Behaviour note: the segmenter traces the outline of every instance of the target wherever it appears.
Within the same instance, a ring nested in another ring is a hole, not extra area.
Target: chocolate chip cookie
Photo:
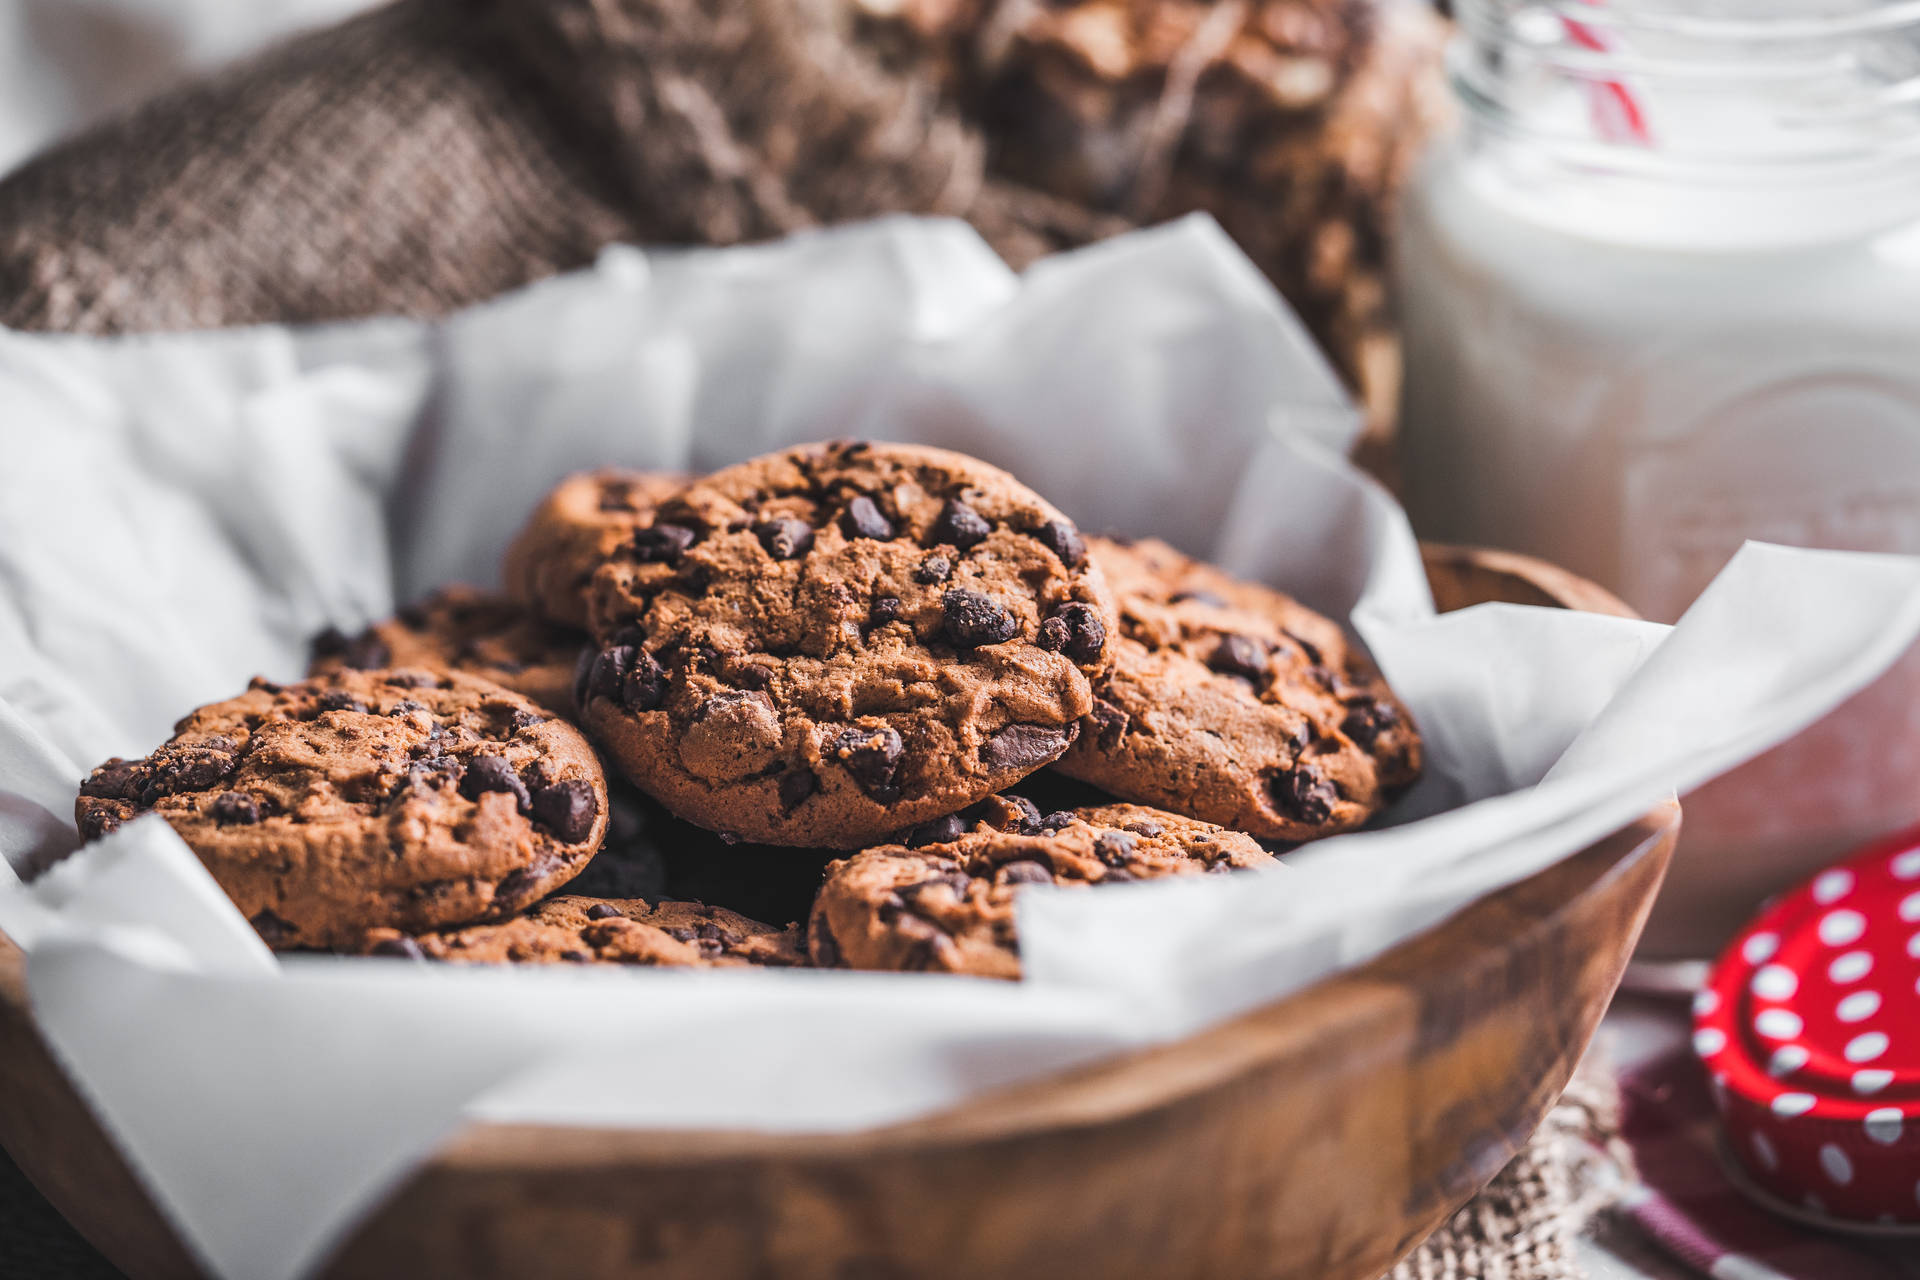
[[[461,586],[444,588],[350,638],[331,628],[314,638],[311,675],[346,669],[417,668],[466,671],[518,692],[557,714],[571,717],[573,673],[587,640],[583,633],[544,620],[522,605],[501,596]]]
[[[858,848],[915,822],[960,809],[1038,769],[1066,749],[1091,706],[1091,680],[1107,667],[1115,613],[1101,575],[1071,522],[1003,471],[965,456],[932,448],[843,442],[798,448],[723,470],[670,499],[593,577],[591,625],[601,651],[582,667],[575,694],[585,722],[634,782],[689,822],[775,846]]]
[[[594,571],[623,543],[652,523],[655,506],[687,485],[688,477],[675,474],[608,468],[578,473],[566,478],[543,500],[505,552],[502,577],[507,594],[553,621],[578,629],[587,623],[587,585]]]
[[[1013,900],[1023,885],[1088,886],[1273,865],[1275,860],[1248,835],[1139,805],[1108,805],[1044,814],[1023,798],[991,799],[974,812],[929,822],[910,834],[905,843],[872,848],[831,864],[810,918],[808,940],[813,962],[822,967],[950,972],[1004,978],[1021,976]]]
[[[534,963],[589,963],[692,967],[805,966],[808,962],[797,925],[778,930],[731,911],[688,901],[649,901],[562,895],[540,902],[520,917],[499,923],[420,934],[384,928],[370,932],[357,949],[360,953],[470,964]]]
[[[1093,538],[1092,556],[1104,569],[1120,606],[1113,668],[1095,683],[1095,706],[1076,742],[1054,767],[1127,800],[1150,804],[1271,839],[1301,841],[1358,828],[1419,775],[1421,740],[1407,711],[1337,624],[1272,589],[1241,581],[1154,540],[1127,544]]]
[[[240,697],[202,707],[181,720],[172,739],[143,759],[106,762],[82,784],[75,811],[82,834],[90,840],[145,812],[158,813],[170,822],[269,944],[281,948],[350,945],[373,926],[415,931],[504,917],[535,902],[574,875],[600,845],[607,823],[607,796],[599,762],[577,729],[509,690],[464,673],[345,670],[283,687],[259,679]]]

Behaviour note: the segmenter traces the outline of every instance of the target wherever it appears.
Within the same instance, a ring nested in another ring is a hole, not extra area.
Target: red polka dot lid
[[[1695,1001],[1693,1046],[1710,1073],[1730,1152],[1761,1191],[1818,1213],[1859,1222],[1920,1222],[1920,827],[1879,843],[1796,888],[1768,907],[1731,944]]]

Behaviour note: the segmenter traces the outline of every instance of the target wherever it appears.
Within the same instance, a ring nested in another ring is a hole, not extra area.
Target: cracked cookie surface
[[[441,589],[350,638],[330,629],[314,639],[311,676],[347,669],[420,668],[463,671],[490,680],[527,697],[559,715],[571,717],[573,672],[588,638],[583,633],[543,619],[524,606],[502,596],[460,585]]]
[[[600,652],[582,668],[574,693],[586,724],[631,779],[677,815],[711,829],[775,845],[857,848],[919,821],[960,809],[1037,770],[1067,748],[1091,705],[1091,680],[1107,667],[1114,614],[1109,594],[1076,529],[1062,514],[1004,472],[963,455],[922,447],[845,443],[792,449],[725,469],[675,495],[593,577],[591,623]]]
[[[1053,767],[1127,800],[1151,804],[1274,840],[1302,841],[1358,828],[1419,776],[1422,744],[1409,713],[1336,623],[1272,589],[1239,580],[1155,540],[1123,543],[1094,538],[1089,548],[1108,576],[1120,612],[1112,669],[1095,683],[1095,705],[1077,741]]]
[[[685,487],[690,478],[679,474],[604,467],[567,476],[540,503],[508,547],[503,560],[503,584],[508,595],[551,620],[578,629],[587,625],[588,583],[596,569],[639,530],[651,525],[657,505]]]
[[[169,741],[141,760],[109,760],[83,782],[75,808],[80,831],[91,840],[144,813],[158,813],[171,824],[270,945],[281,948],[348,945],[374,926],[419,930],[503,917],[534,903],[570,878],[593,855],[607,828],[607,794],[597,757],[576,728],[509,690],[467,674],[403,670],[337,672],[282,687],[259,679],[241,696],[203,707],[183,718]]]
[[[1275,859],[1246,834],[1142,806],[1120,804],[1041,813],[1029,800],[1012,796],[989,799],[976,810],[923,824],[901,843],[869,849],[830,865],[810,918],[807,942],[818,966],[876,970],[949,972],[1010,979],[1021,976],[1013,901],[1022,887],[1034,884],[1091,886],[1275,865]]]
[[[723,908],[682,900],[609,899],[563,894],[539,903],[519,917],[498,923],[424,933],[383,929],[371,931],[358,948],[360,953],[468,964],[614,964],[675,967],[806,966],[808,962],[798,927],[776,928]]]

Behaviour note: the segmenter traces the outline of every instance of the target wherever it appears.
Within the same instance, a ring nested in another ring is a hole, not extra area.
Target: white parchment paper
[[[1749,546],[1676,628],[1506,605],[1435,617],[1406,520],[1388,497],[1341,459],[1357,417],[1279,298],[1209,221],[1190,220],[1052,260],[1017,278],[959,223],[891,220],[725,252],[609,252],[597,266],[430,326],[403,322],[91,341],[0,332],[0,851],[18,868],[72,848],[71,798],[86,768],[112,754],[145,754],[188,707],[234,693],[250,675],[298,676],[308,635],[327,622],[350,628],[445,580],[492,584],[502,546],[539,496],[565,471],[602,462],[701,470],[796,441],[852,435],[940,443],[1007,465],[1089,528],[1158,534],[1353,621],[1421,722],[1431,767],[1384,829],[1322,842],[1273,873],[1023,896],[1024,983],[815,972],[473,971],[366,960],[273,958],[163,821],[138,820],[25,886],[0,869],[0,928],[27,949],[29,990],[44,1033],[137,1172],[212,1272],[267,1280],[301,1274],[438,1140],[471,1117],[556,1123],[839,1131],[918,1115],[994,1086],[1193,1030],[1376,954],[1490,890],[1536,871],[1789,734],[1864,685],[1920,633],[1920,561]]]

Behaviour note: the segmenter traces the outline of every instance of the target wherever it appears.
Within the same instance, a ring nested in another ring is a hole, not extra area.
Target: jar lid
[[[1709,1071],[1728,1149],[1758,1188],[1777,1198],[1842,1221],[1920,1223],[1920,833],[1918,826],[1870,846],[1773,901],[1733,940],[1695,1000],[1693,1046]]]

